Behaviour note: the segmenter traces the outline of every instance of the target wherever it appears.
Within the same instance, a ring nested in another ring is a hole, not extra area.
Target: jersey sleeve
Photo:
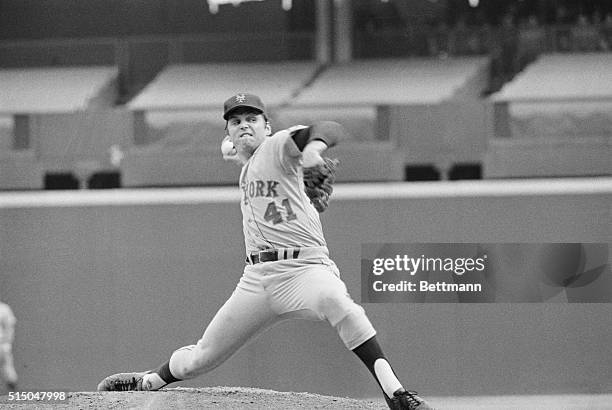
[[[278,160],[282,168],[288,173],[295,171],[302,156],[302,152],[293,138],[294,133],[309,128],[305,126],[295,126],[278,132],[272,136],[275,146]]]
[[[320,121],[308,127],[303,127],[292,134],[292,137],[301,152],[310,141],[318,140],[322,141],[330,148],[336,145],[341,140],[347,138],[347,133],[344,127],[339,123],[332,121]]]
[[[322,121],[309,126],[297,125],[276,133],[271,137],[277,139],[276,143],[281,147],[278,152],[281,163],[283,167],[287,171],[295,166],[301,157],[302,151],[310,141],[318,140],[322,141],[330,148],[334,146],[341,140],[346,138],[347,132],[341,124],[331,121]]]

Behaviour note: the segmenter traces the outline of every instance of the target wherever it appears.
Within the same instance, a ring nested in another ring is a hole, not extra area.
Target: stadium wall
[[[231,292],[243,269],[243,247],[237,188],[208,188],[198,189],[17,193],[0,195],[0,287],[2,298],[12,306],[18,319],[15,346],[16,366],[21,378],[20,390],[63,389],[71,391],[93,390],[100,378],[118,371],[147,369],[162,363],[175,348],[197,341],[209,320]],[[604,303],[582,304],[368,304],[364,305],[401,379],[424,395],[467,395],[529,393],[611,392],[612,305]],[[523,191],[506,182],[502,187],[491,182],[371,185],[339,185],[331,208],[322,217],[331,252],[352,295],[359,301],[361,243],[375,242],[610,242],[611,179],[529,182]],[[366,369],[343,346],[333,330],[326,323],[290,322],[269,330],[219,368],[185,386],[237,385],[358,397],[378,397],[377,387]],[[563,182],[570,187],[551,193],[548,187],[563,187]],[[493,187],[493,191],[477,191],[481,186]]]

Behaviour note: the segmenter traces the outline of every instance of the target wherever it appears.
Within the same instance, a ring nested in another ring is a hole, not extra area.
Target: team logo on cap
[[[235,101],[238,103],[244,103],[246,100],[246,96],[243,94],[238,94],[237,96],[236,94]]]

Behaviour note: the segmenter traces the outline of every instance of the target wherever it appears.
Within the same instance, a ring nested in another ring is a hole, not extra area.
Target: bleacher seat
[[[431,147],[434,140],[445,139],[445,135],[423,135],[398,141],[402,129],[394,129],[396,139],[391,138],[388,127],[381,126],[381,108],[384,112],[382,122],[387,121],[385,106],[427,106],[476,100],[486,85],[488,59],[479,57],[442,60],[435,58],[355,61],[348,64],[336,64],[322,68],[313,62],[184,64],[168,66],[128,104],[129,109],[143,114],[146,136],[139,138],[140,145],[128,151],[122,165],[124,186],[179,184],[215,183],[209,176],[215,173],[207,169],[211,151],[218,156],[219,143],[224,133],[224,123],[221,119],[221,104],[229,97],[228,90],[259,94],[267,105],[274,131],[296,124],[308,125],[320,120],[335,120],[345,125],[352,140],[338,149],[345,171],[339,175],[338,181],[369,181],[402,180],[404,176],[403,165],[406,150],[419,157],[423,147]],[[137,167],[147,167],[147,155],[166,172],[139,172]],[[455,140],[460,144],[465,133],[454,127]],[[167,161],[180,161],[184,154],[185,161],[173,168]],[[196,160],[198,151],[203,155],[201,162]],[[478,136],[469,133],[469,138],[479,140]],[[230,182],[223,177],[218,183]],[[477,151],[470,146],[470,153]]]
[[[298,62],[293,61],[273,63],[233,63],[189,64],[171,65],[162,70],[155,79],[127,104],[130,109],[136,111],[167,111],[202,109],[215,109],[220,111],[223,103],[232,93],[249,92],[259,95],[269,108],[285,104],[292,98],[293,94],[310,81],[318,69],[318,64],[314,62]]]
[[[449,162],[480,162],[485,147],[485,133],[482,127],[484,112],[479,99],[488,83],[489,59],[485,57],[465,57],[461,58],[427,58],[360,60],[330,66],[308,87],[303,90],[285,111],[291,110],[294,119],[300,123],[300,116],[307,116],[310,110],[317,110],[332,118],[343,118],[346,125],[357,140],[384,141],[392,144],[399,153],[403,153],[405,164],[421,165],[429,164],[445,171]],[[465,121],[458,121],[453,114],[458,109]],[[356,148],[355,156],[365,153]],[[389,179],[398,178],[394,173]],[[387,161],[396,161],[390,156]]]
[[[431,58],[365,60],[358,60],[343,64],[332,65],[323,72],[312,85],[304,90],[291,104],[296,107],[309,106],[359,106],[426,104],[436,104],[471,93],[477,97],[482,89],[478,87],[467,89],[473,77],[479,77],[488,65],[488,59],[483,57],[445,59]]]
[[[105,122],[109,117],[91,114],[95,112],[110,111],[116,101],[118,68],[113,66],[91,66],[87,67],[47,67],[16,69],[0,69],[0,115],[3,119],[0,125],[0,143],[2,151],[0,158],[0,189],[37,189],[43,186],[43,174],[51,168],[70,169],[73,161],[81,160],[84,155],[105,155],[108,145],[104,145],[104,141],[122,139],[124,135],[117,135],[116,121]]]
[[[118,75],[118,68],[109,66],[96,66],[94,67],[80,67],[5,69],[0,69],[0,113],[6,114],[19,113],[23,114],[75,112],[90,108],[108,107],[113,105],[115,89],[113,83]]]
[[[612,175],[612,55],[608,53],[586,53],[582,54],[553,54],[543,55],[499,91],[491,96],[492,103],[505,109],[506,114],[496,120],[504,123],[507,135],[490,139],[485,164],[484,174],[486,178],[506,177]]]
[[[609,98],[612,94],[612,53],[583,53],[569,54],[543,54],[497,93],[492,96],[496,101],[526,101],[533,100],[537,101],[562,102],[574,99],[584,100],[598,98]]]

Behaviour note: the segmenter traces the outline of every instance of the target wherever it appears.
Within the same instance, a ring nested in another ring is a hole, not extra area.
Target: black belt
[[[294,259],[298,258],[300,251],[299,247],[294,249],[270,249],[252,253],[248,255],[246,259],[246,263],[255,264],[274,261],[290,259]]]

